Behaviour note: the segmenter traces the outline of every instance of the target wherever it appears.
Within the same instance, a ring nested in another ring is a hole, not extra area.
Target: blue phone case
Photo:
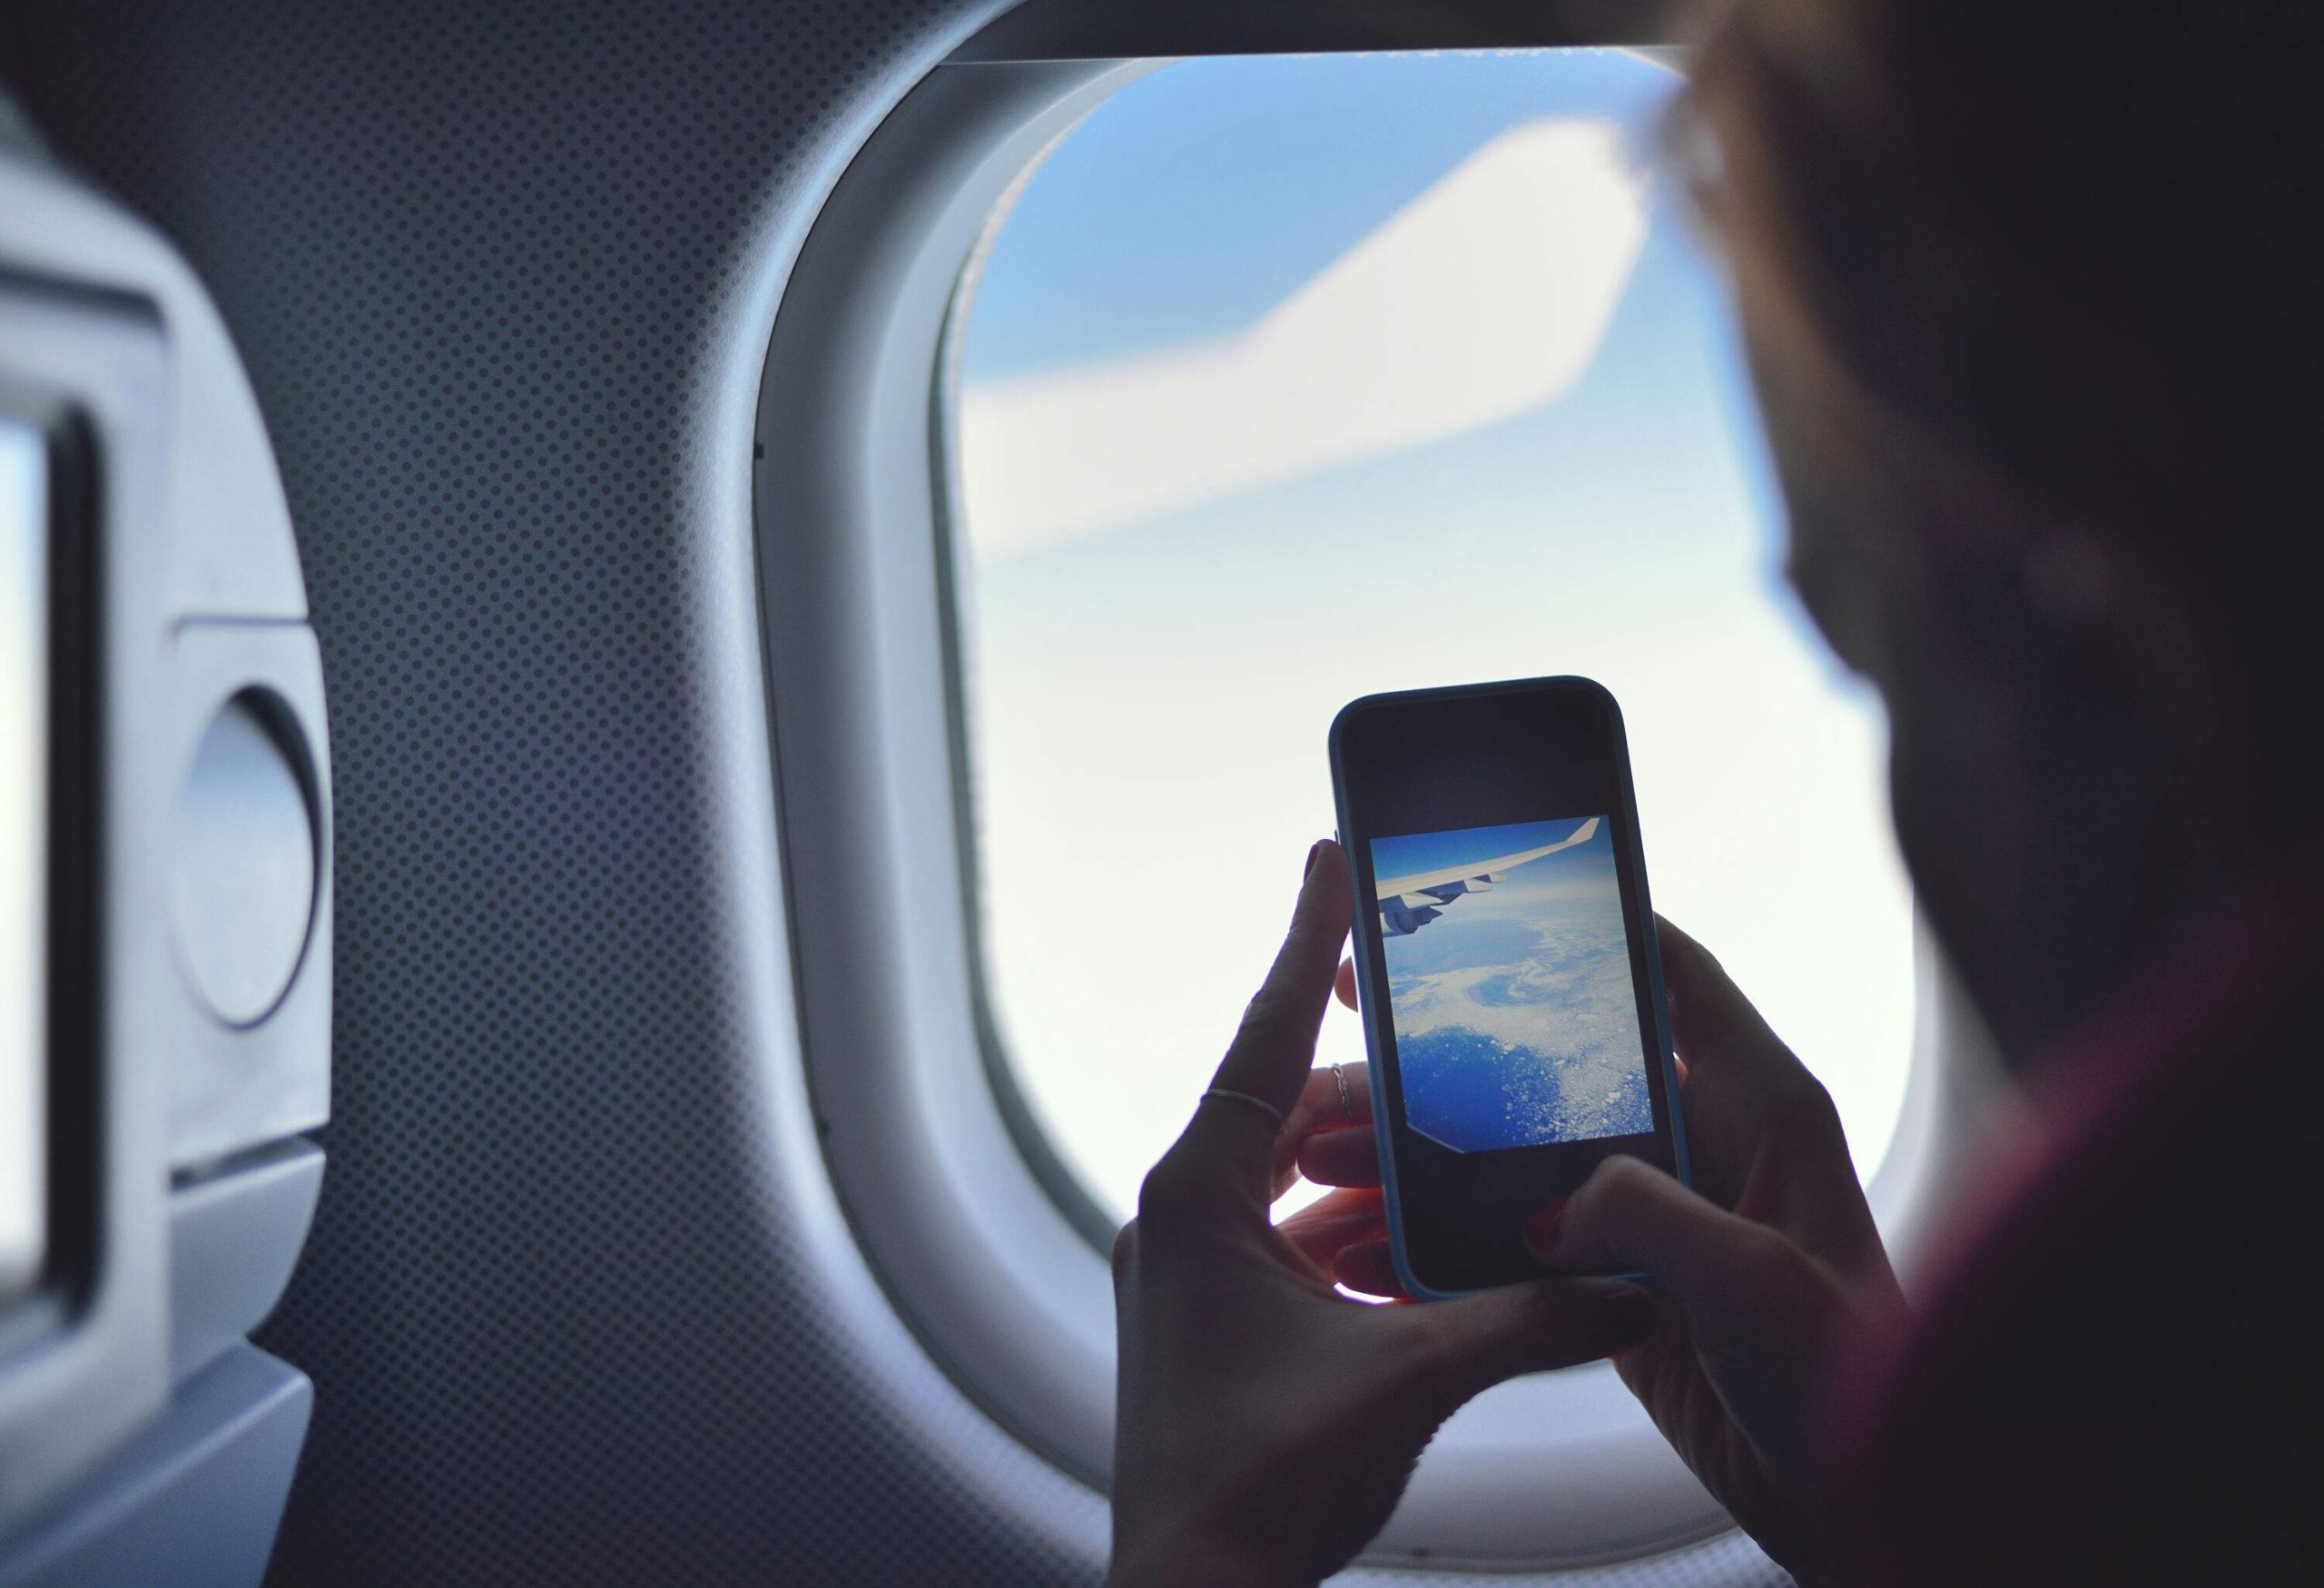
[[[1610,714],[1626,824],[1622,826],[1640,909],[1650,928],[1654,917],[1641,846],[1623,717],[1612,695],[1596,681],[1573,675],[1470,686],[1374,694],[1352,701],[1335,716],[1329,735],[1329,756],[1340,838],[1352,828],[1341,755],[1341,725],[1356,711],[1376,704],[1552,686],[1585,688],[1601,698]],[[1382,1061],[1389,1011],[1384,991],[1374,985],[1374,942],[1364,941],[1354,957],[1361,1013],[1374,1096],[1372,1112],[1393,1261],[1399,1280],[1414,1298],[1434,1301],[1471,1293],[1436,1290],[1416,1280],[1408,1255],[1389,1111],[1376,1092],[1386,1070]],[[1657,934],[1648,932],[1647,966],[1652,1003],[1656,1060],[1662,1066],[1677,1179],[1692,1185]],[[1358,935],[1380,932],[1376,911],[1356,910],[1354,929]],[[1606,1277],[1642,1281],[1643,1273]]]

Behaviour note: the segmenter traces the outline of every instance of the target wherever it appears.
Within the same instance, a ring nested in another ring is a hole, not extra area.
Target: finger
[[[1783,1082],[1807,1078],[1807,1072],[1707,949],[1659,914],[1657,929],[1675,1046],[1688,1061],[1755,1072],[1767,1080]]]
[[[1683,932],[1657,917],[1675,1044],[1687,1067],[1683,1071],[1689,1136],[1698,1149],[1695,1182],[1707,1193],[1728,1203],[1742,1195],[1751,1154],[1776,1149],[1794,1169],[1809,1168],[1825,1190],[1795,1205],[1779,1223],[1824,1256],[1846,1248],[1853,1262],[1862,1262],[1878,1250],[1877,1237],[1855,1182],[1844,1129],[1829,1092],[1779,1039],[1709,953]]]
[[[1641,1341],[1652,1331],[1657,1317],[1654,1297],[1637,1285],[1599,1279],[1551,1279],[1493,1289],[1397,1313],[1394,1327],[1415,1336],[1429,1386],[1454,1406],[1495,1384],[1522,1374],[1566,1366],[1611,1355]]]
[[[1563,1204],[1557,1218],[1528,1222],[1527,1243],[1537,1258],[1561,1267],[1647,1272],[1684,1316],[1714,1386],[1733,1415],[1766,1455],[1797,1433],[1797,1408],[1809,1403],[1827,1332],[1847,1306],[1832,1274],[1784,1235],[1724,1210],[1636,1158],[1618,1157],[1606,1160]]]
[[[1539,1209],[1526,1221],[1526,1246],[1538,1259],[1568,1272],[1644,1271],[1686,1299],[1751,1285],[1771,1246],[1785,1243],[1774,1230],[1720,1208],[1663,1172],[1633,1157],[1610,1157],[1569,1197]]]
[[[1370,1129],[1345,1129],[1311,1135],[1298,1144],[1296,1158],[1299,1172],[1315,1184],[1347,1188],[1375,1187],[1383,1183],[1375,1133]]]
[[[1267,1108],[1288,1119],[1313,1060],[1315,1041],[1353,914],[1351,886],[1344,856],[1336,843],[1324,840],[1311,849],[1303,885],[1288,933],[1261,989],[1246,1009],[1240,1028],[1213,1079],[1212,1089],[1240,1095],[1206,1098],[1180,1141],[1210,1164],[1241,1166],[1226,1172],[1247,1174],[1263,1195],[1276,1130]],[[1267,1109],[1252,1106],[1245,1098],[1259,1100]]]
[[[1336,1256],[1346,1248],[1385,1239],[1384,1206],[1378,1191],[1336,1190],[1281,1221],[1276,1231],[1322,1273],[1334,1273]]]
[[[1364,1060],[1316,1067],[1310,1071],[1290,1116],[1291,1133],[1305,1138],[1372,1123],[1368,1066]]]
[[[1378,1186],[1381,1179],[1372,1131],[1372,1106],[1368,1063],[1358,1061],[1314,1070],[1303,1093],[1285,1143],[1297,1171],[1315,1183],[1344,1187]]]
[[[1274,1144],[1272,1160],[1274,1196],[1279,1198],[1299,1177],[1298,1156],[1308,1139],[1369,1122],[1369,1097],[1364,1062],[1312,1068],[1290,1114],[1289,1121]]]
[[[1311,1067],[1314,1042],[1353,916],[1351,881],[1344,856],[1336,843],[1325,839],[1312,847],[1290,928],[1265,980],[1246,1009],[1237,1034],[1214,1076],[1213,1084],[1262,1098],[1287,1115]]]
[[[1340,1001],[1351,1010],[1358,1009],[1358,992],[1354,962],[1352,958],[1341,961],[1334,983],[1334,991]]]
[[[1384,1237],[1344,1247],[1334,1255],[1329,1266],[1335,1283],[1359,1294],[1397,1299],[1406,1298],[1408,1294],[1395,1270],[1389,1241]]]

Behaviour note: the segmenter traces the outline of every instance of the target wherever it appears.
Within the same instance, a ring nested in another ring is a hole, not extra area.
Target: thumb
[[[1559,1209],[1544,1209],[1527,1228],[1528,1243],[1536,1257],[1561,1267],[1647,1272],[1686,1318],[1705,1371],[1728,1412],[1765,1455],[1786,1455],[1817,1382],[1825,1340],[1848,1305],[1833,1274],[1778,1231],[1719,1208],[1657,1169],[1631,1157],[1607,1159]]]
[[[1541,1209],[1526,1223],[1525,1242],[1535,1258],[1566,1270],[1646,1271],[1685,1304],[1706,1302],[1723,1294],[1740,1297],[1749,1295],[1789,1242],[1774,1229],[1724,1211],[1670,1176],[1636,1158],[1616,1155],[1601,1162],[1584,1184],[1563,1201]]]
[[[1417,1337],[1417,1354],[1425,1373],[1455,1406],[1504,1379],[1600,1358],[1637,1344],[1653,1331],[1657,1314],[1653,1297],[1637,1285],[1604,1279],[1553,1278],[1493,1289],[1438,1303],[1384,1309]]]

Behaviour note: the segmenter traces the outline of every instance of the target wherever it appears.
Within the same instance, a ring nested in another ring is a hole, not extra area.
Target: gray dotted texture
[[[1348,1572],[1332,1580],[1336,1588],[1788,1588],[1793,1580],[1740,1533],[1729,1533],[1702,1544],[1642,1559],[1572,1572],[1542,1573],[1464,1573],[1370,1568]]]
[[[702,569],[682,461],[716,308],[770,214],[830,153],[861,99],[995,0],[667,0],[660,5],[513,0],[97,0],[0,11],[0,70],[54,149],[169,232],[212,288],[247,360],[281,460],[327,668],[337,796],[335,1104],[323,1201],[305,1261],[261,1342],[317,1381],[317,1415],[271,1574],[279,1583],[1061,1583],[1090,1581],[1095,1563],[953,1482],[819,1316],[755,1133],[743,993],[718,947],[722,869],[704,697],[734,681],[701,677]],[[1621,1584],[1780,1581],[1733,1540],[1571,1580]],[[1019,1457],[1028,1510],[1095,1503],[1030,1456]]]

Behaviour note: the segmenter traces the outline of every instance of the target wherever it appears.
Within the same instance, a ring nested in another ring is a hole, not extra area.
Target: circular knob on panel
[[[303,952],[315,906],[318,848],[313,811],[295,748],[298,731],[289,710],[270,692],[246,688],[222,705],[202,734],[179,799],[175,823],[174,894],[180,956],[196,990],[217,1017],[231,1025],[249,1026],[264,1019],[288,991]]]

